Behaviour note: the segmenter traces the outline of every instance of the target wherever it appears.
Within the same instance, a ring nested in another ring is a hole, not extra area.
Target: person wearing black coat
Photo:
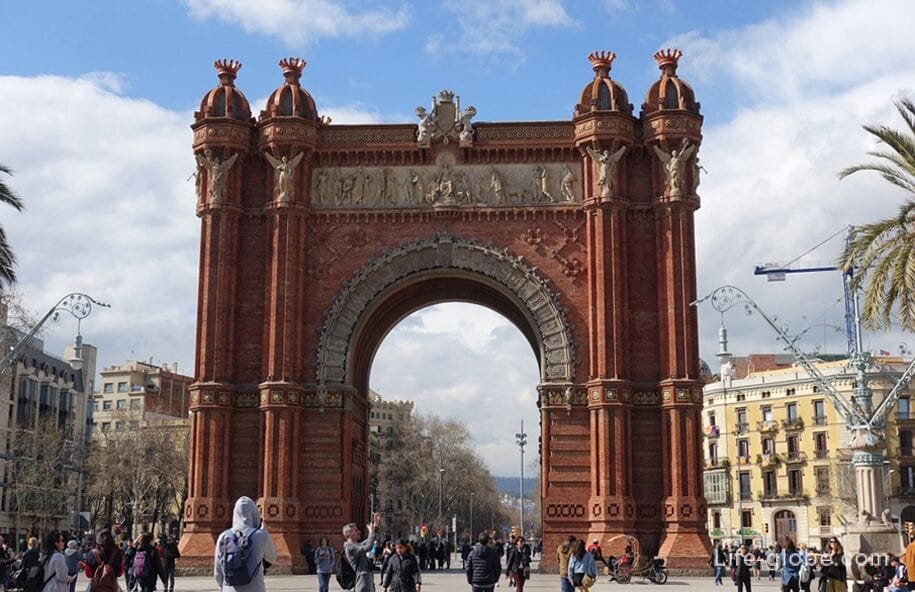
[[[382,576],[382,587],[388,592],[421,592],[421,574],[416,557],[408,551],[408,541],[400,539],[395,546],[395,552],[388,557]]]
[[[472,549],[468,557],[466,570],[467,581],[472,587],[473,592],[492,592],[499,579],[501,571],[501,562],[497,551],[489,546],[490,540],[488,535],[481,534],[476,545]]]
[[[515,542],[515,545],[508,549],[507,560],[506,575],[515,586],[516,592],[523,592],[524,584],[529,577],[531,560],[530,553],[530,548],[526,545],[523,537],[518,537]]]
[[[137,555],[146,552],[145,560],[146,572],[143,576],[135,571],[134,576],[141,592],[155,592],[157,585],[157,579],[161,579],[164,585],[168,585],[165,571],[163,563],[157,550],[152,544],[153,536],[151,533],[144,533],[140,538],[137,548]]]
[[[751,592],[751,584],[753,573],[752,569],[756,566],[757,560],[754,554],[748,550],[745,544],[741,544],[737,553],[735,553],[732,566],[735,575],[734,579],[737,586],[738,592]]]

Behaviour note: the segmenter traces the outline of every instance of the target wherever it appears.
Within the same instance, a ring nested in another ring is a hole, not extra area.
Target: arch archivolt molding
[[[520,308],[535,330],[540,348],[541,381],[547,383],[572,383],[576,361],[571,327],[557,295],[540,275],[520,257],[512,255],[507,250],[446,234],[440,234],[430,239],[420,240],[393,248],[371,262],[356,274],[335,299],[328,312],[319,337],[316,354],[316,377],[318,385],[347,384],[349,358],[354,345],[353,338],[360,319],[380,294],[395,283],[417,273],[433,270],[452,271],[480,275],[495,281]]]

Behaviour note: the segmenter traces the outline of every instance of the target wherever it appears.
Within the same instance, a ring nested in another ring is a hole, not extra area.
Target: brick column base
[[[706,532],[668,532],[663,538],[660,549],[658,554],[666,560],[666,566],[675,570],[685,570],[700,569],[707,570],[707,562],[710,555],[711,543]]]

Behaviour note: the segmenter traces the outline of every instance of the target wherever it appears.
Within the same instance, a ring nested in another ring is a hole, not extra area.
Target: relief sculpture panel
[[[581,203],[581,165],[577,163],[552,163],[496,165],[455,165],[449,155],[443,155],[437,164],[411,167],[321,167],[314,170],[312,178],[311,203],[315,209],[353,209],[408,208],[445,206],[488,207],[506,207]]]

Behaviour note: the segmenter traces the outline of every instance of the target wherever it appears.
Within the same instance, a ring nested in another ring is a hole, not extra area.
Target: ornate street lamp
[[[523,537],[524,533],[524,482],[524,448],[527,443],[527,435],[524,431],[523,426],[523,420],[521,420],[521,431],[515,434],[516,440],[520,450],[520,460],[521,470],[519,482],[520,486],[519,490],[520,494],[519,505],[520,510],[519,512],[520,516],[519,531]]]

